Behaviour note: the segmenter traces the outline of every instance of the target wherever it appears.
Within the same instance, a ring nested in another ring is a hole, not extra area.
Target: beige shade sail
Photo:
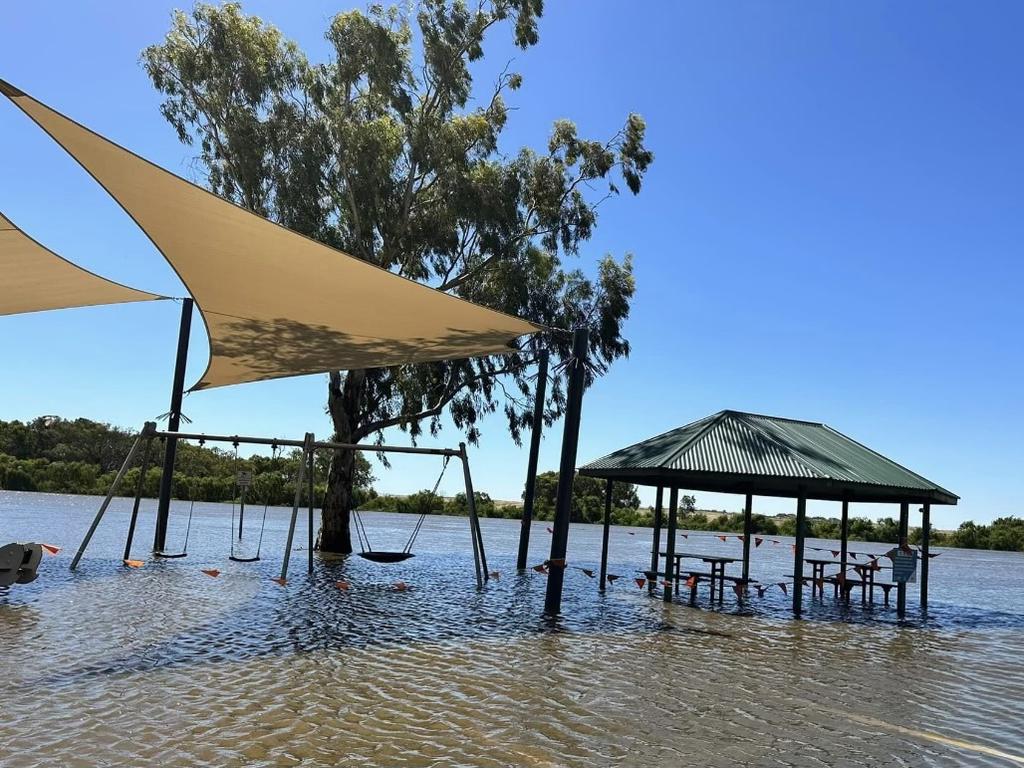
[[[94,274],[66,260],[34,240],[0,213],[0,315],[6,315],[75,307],[154,300],[164,297],[127,287]]]
[[[155,165],[69,119],[0,80],[0,90],[73,156],[112,196],[139,225],[174,268],[198,304],[210,337],[210,360],[206,371],[192,390],[341,369],[357,369],[506,353],[516,338],[542,330],[538,325],[454,297],[401,277],[305,237],[243,209]]]

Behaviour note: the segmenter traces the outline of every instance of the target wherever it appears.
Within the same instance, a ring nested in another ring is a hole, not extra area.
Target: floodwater
[[[806,619],[793,622],[780,589],[738,603],[729,592],[722,610],[671,604],[649,598],[632,580],[649,556],[649,530],[612,528],[610,572],[623,576],[603,595],[582,570],[567,570],[563,617],[552,624],[541,619],[546,577],[539,573],[514,574],[517,521],[483,520],[489,567],[501,575],[477,592],[466,519],[429,517],[417,543],[417,557],[396,565],[377,565],[356,557],[315,560],[313,576],[306,575],[306,530],[300,521],[287,586],[276,585],[285,539],[287,511],[270,509],[259,563],[230,563],[230,505],[196,504],[187,559],[149,560],[155,504],[145,501],[133,556],[147,561],[139,570],[120,565],[130,501],[116,499],[76,574],[66,567],[98,504],[96,498],[0,492],[0,541],[35,540],[65,547],[58,556],[44,558],[37,582],[0,590],[0,678],[5,696],[0,715],[0,765],[6,767],[123,765],[408,766],[940,766],[1024,764],[1024,554],[945,550],[932,562],[931,609],[926,621],[916,611],[916,586],[907,601],[915,609],[901,625],[891,607],[839,609],[830,598],[807,603]],[[411,516],[369,514],[364,517],[376,549],[401,548],[415,520]],[[767,583],[792,570],[788,540],[753,550],[752,575]],[[596,568],[600,544],[599,526],[572,526],[569,565]],[[687,551],[739,554],[740,542],[693,536],[679,546]],[[181,545],[189,504],[175,503],[169,541]],[[248,553],[258,537],[261,507],[248,508],[243,549]],[[541,523],[533,528],[533,562],[543,561],[550,537]],[[850,544],[853,550],[885,551],[880,545]],[[216,579],[203,574],[204,567],[223,571]]]

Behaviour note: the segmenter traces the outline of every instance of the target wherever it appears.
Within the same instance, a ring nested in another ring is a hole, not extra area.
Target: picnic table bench
[[[673,553],[674,565],[673,594],[677,593],[679,583],[682,579],[682,574],[686,574],[688,580],[693,577],[691,588],[691,603],[695,601],[696,587],[701,581],[707,581],[710,588],[710,600],[722,604],[725,585],[727,581],[734,583],[750,583],[754,580],[745,581],[741,578],[725,575],[725,569],[728,564],[738,562],[739,558],[702,553],[682,552]],[[683,569],[680,564],[683,558],[701,560],[709,565],[710,572]],[[668,552],[662,551],[659,555],[667,560]]]

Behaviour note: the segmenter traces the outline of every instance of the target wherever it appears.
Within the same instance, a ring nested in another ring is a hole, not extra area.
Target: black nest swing
[[[353,510],[352,514],[355,521],[355,527],[361,550],[357,555],[369,561],[382,564],[391,564],[404,561],[415,556],[412,549],[432,504],[451,457],[446,455],[443,462],[442,468],[433,488],[421,504],[421,512],[405,545],[401,551],[394,551],[374,550],[370,544],[367,531],[358,510]]]
[[[262,544],[272,489],[268,484],[259,536],[255,554],[247,556],[235,553],[235,501],[232,499],[231,518],[231,540],[229,560],[240,563],[251,563],[260,561]],[[236,470],[236,490],[240,490],[239,502],[238,541],[242,540],[245,504],[248,488],[248,481],[243,485],[239,483],[241,473]],[[272,473],[276,468],[279,447],[275,441],[272,445],[270,464]],[[236,469],[238,465],[238,443],[235,444]]]

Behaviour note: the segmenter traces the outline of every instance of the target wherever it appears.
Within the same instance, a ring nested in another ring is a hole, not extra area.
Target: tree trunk
[[[334,451],[330,464],[326,494],[322,505],[321,528],[318,536],[317,549],[321,551],[343,554],[351,553],[350,513],[352,506],[352,493],[355,462],[355,451]]]
[[[355,466],[355,452],[350,450],[339,450],[334,452],[330,465],[326,494],[323,503],[321,517],[321,529],[318,535],[316,548],[321,551],[348,555],[352,550],[350,526]],[[359,408],[365,383],[365,371],[349,371],[344,376],[339,372],[331,372],[329,383],[328,410],[334,427],[333,441],[343,443],[356,443],[362,436],[357,427],[359,419]]]

